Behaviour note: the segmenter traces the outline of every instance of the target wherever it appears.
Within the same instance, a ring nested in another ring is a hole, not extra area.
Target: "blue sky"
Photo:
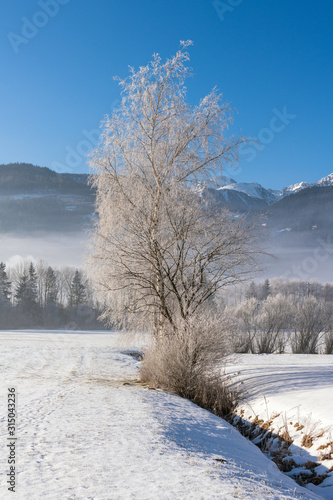
[[[225,172],[239,182],[258,181],[266,187],[279,188],[303,180],[311,183],[333,171],[332,153],[333,77],[333,3],[329,0],[319,2],[304,0],[222,0],[215,3],[210,0],[38,0],[15,0],[15,2],[0,2],[0,53],[2,72],[0,84],[0,163],[27,162],[69,172],[87,172],[84,155],[97,142],[95,132],[104,116],[112,111],[119,101],[119,88],[112,76],[127,77],[129,65],[136,67],[146,64],[157,51],[164,59],[177,52],[179,40],[192,39],[195,45],[189,48],[194,76],[187,84],[189,102],[195,104],[215,86],[223,92],[225,99],[237,109],[233,132],[257,138],[259,151],[251,152],[244,149],[238,170]]]

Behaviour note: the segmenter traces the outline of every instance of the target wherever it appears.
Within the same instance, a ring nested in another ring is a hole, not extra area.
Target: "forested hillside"
[[[333,211],[333,186],[322,186],[324,187],[313,186],[302,190],[284,198],[267,208],[255,213],[257,216],[258,213],[267,215],[267,222],[269,226],[278,230],[289,228],[296,231],[312,231],[325,232],[325,234],[331,230],[331,215]]]
[[[87,183],[89,177],[85,174],[59,174],[45,167],[40,167],[29,164],[16,164],[0,165],[0,233],[25,234],[42,231],[51,232],[76,232],[90,227],[93,215],[95,195],[93,190]]]
[[[26,163],[13,163],[0,165],[0,195],[8,195],[22,193],[39,193],[47,191],[66,194],[74,194],[86,196],[90,195],[90,188],[87,184],[88,174],[67,174],[57,173],[46,167],[41,167]]]

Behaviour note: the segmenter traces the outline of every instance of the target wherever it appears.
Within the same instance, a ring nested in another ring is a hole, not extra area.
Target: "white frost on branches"
[[[162,333],[165,325],[175,328],[178,319],[186,320],[198,312],[204,303],[212,299],[219,288],[242,279],[254,263],[255,252],[251,245],[251,232],[244,224],[231,218],[230,214],[216,210],[197,195],[194,188],[200,183],[221,172],[224,167],[237,161],[239,147],[246,139],[225,135],[232,120],[230,105],[222,101],[222,96],[215,88],[192,109],[186,101],[185,81],[191,70],[184,64],[190,59],[186,49],[192,42],[181,42],[181,49],[163,64],[159,55],[155,54],[151,63],[136,71],[131,67],[129,77],[124,80],[118,79],[123,95],[120,108],[104,121],[101,142],[91,155],[91,168],[97,175],[92,178],[97,192],[96,210],[99,216],[94,235],[90,265],[100,289],[105,293],[105,317],[142,328],[153,328],[155,333]]]

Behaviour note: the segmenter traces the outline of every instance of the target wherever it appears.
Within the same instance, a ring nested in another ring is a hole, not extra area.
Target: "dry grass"
[[[141,367],[141,380],[151,385],[171,391],[220,416],[224,416],[234,410],[238,402],[239,394],[239,389],[231,386],[230,380],[221,372],[228,353],[228,335],[219,322],[213,318],[203,321],[196,317],[196,320],[179,326],[176,331],[169,332],[162,338],[156,340],[145,352]]]
[[[319,456],[320,460],[331,460],[333,457],[333,441],[330,441],[330,442],[317,448],[317,450],[323,450],[321,454]]]
[[[273,419],[278,415],[272,416],[270,420],[264,421],[257,416],[255,416],[252,421],[244,419],[244,410],[241,409],[238,415],[234,414],[229,415],[227,420],[238,429],[240,433],[246,437],[259,447],[263,452],[269,456],[282,472],[287,473],[298,467],[297,463],[293,459],[289,448],[292,441],[289,433],[286,415],[283,416],[284,425],[275,433],[272,428]],[[312,475],[300,473],[294,476],[294,480],[299,484],[303,486],[309,483],[316,485],[320,484],[328,477],[328,473],[324,474],[317,474],[315,470],[321,462],[308,461],[302,467],[311,471]],[[323,451],[323,455],[319,456],[319,460],[332,458],[330,452],[333,452],[333,442],[330,442],[317,448]],[[299,426],[298,421],[293,427]]]
[[[306,448],[310,448],[313,444],[313,436],[309,435],[310,434],[305,434],[302,439],[302,441],[301,446]]]

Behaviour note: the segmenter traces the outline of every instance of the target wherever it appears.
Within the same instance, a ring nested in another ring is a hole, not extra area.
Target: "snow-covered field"
[[[290,458],[299,466],[290,472],[291,477],[297,473],[310,473],[301,467],[308,462],[316,462],[321,464],[315,472],[329,475],[318,487],[308,486],[314,491],[328,499],[333,500],[333,355],[307,355],[285,354],[279,355],[269,354],[257,355],[245,354],[236,356],[233,364],[228,365],[227,372],[243,382],[242,386],[246,395],[244,403],[240,405],[237,414],[242,413],[244,419],[252,422],[256,418],[264,423],[271,422],[269,429],[281,434],[287,430],[293,442],[289,448]]]
[[[135,383],[138,371],[138,362],[124,351],[138,346],[137,341],[130,347],[117,333],[59,333],[27,332],[0,332],[0,363],[1,369],[0,400],[1,472],[0,499],[85,499],[106,500],[129,499],[141,500],[177,499],[312,499],[319,498],[312,492],[300,487],[286,476],[251,443],[223,420],[179,397],[159,391],[149,390]],[[8,455],[7,400],[8,387],[17,387],[18,395],[16,465],[18,474],[15,494],[7,490]]]

